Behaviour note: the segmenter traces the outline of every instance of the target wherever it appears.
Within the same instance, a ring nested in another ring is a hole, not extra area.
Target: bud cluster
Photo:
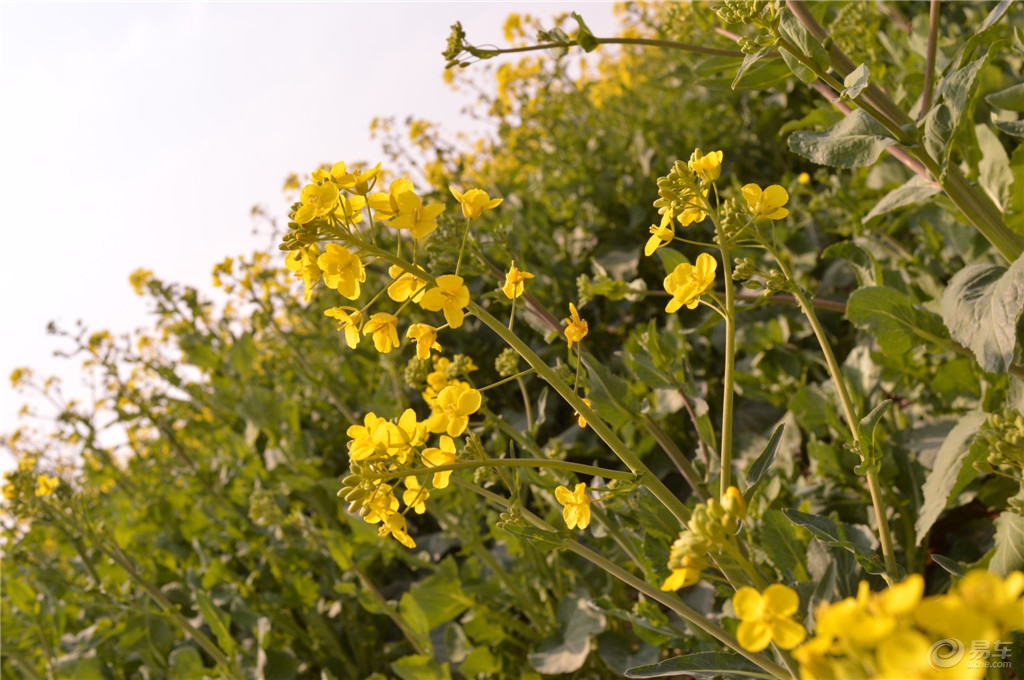
[[[730,486],[721,500],[709,499],[706,504],[696,506],[690,519],[687,523],[687,531],[682,532],[672,546],[668,565],[670,569],[692,568],[697,565],[707,566],[704,556],[708,553],[720,553],[729,542],[733,540],[742,522],[746,517],[747,508],[742,496],[736,487]]]

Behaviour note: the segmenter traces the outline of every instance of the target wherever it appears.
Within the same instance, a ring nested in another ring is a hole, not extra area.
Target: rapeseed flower
[[[372,335],[375,346],[378,352],[385,354],[399,346],[400,342],[397,330],[398,319],[395,315],[385,312],[380,312],[372,315],[367,321],[363,328],[363,335]]]
[[[393,300],[397,302],[403,302],[409,299],[417,302],[422,295],[426,287],[426,282],[412,274],[403,270],[399,265],[392,265],[389,269],[389,274],[395,281],[389,285],[387,292],[388,296]]]
[[[682,558],[680,567],[673,569],[671,573],[664,581],[659,589],[666,592],[672,592],[697,583],[703,571],[708,565],[707,561],[702,557],[687,555]]]
[[[535,278],[533,274],[528,272],[519,270],[513,260],[509,271],[507,271],[505,283],[501,289],[505,296],[510,299],[515,299],[519,297],[523,294],[525,287],[525,280]]]
[[[765,649],[772,641],[783,650],[793,649],[805,639],[806,631],[802,625],[792,620],[792,616],[797,613],[799,606],[799,598],[795,590],[781,584],[771,584],[761,593],[749,586],[744,586],[738,589],[732,599],[734,609],[741,622],[736,633],[739,644],[748,651],[759,652]]]
[[[555,496],[559,503],[563,505],[563,518],[569,529],[586,529],[589,525],[591,518],[591,512],[590,508],[591,500],[586,493],[588,486],[584,483],[577,483],[574,491],[570,491],[566,486],[560,486],[555,489]]]
[[[410,190],[398,195],[397,199],[399,214],[390,222],[390,226],[399,229],[408,229],[415,240],[423,239],[437,228],[436,218],[446,209],[442,203],[435,203],[423,205],[421,198]]]
[[[300,224],[307,224],[316,218],[325,216],[335,208],[339,198],[339,187],[331,181],[326,181],[321,184],[309,184],[304,187],[300,195],[301,205],[293,217],[294,221]]]
[[[317,264],[323,272],[324,284],[329,288],[336,289],[344,297],[351,300],[357,299],[361,293],[360,283],[364,281],[366,277],[365,270],[361,261],[357,255],[336,244],[330,243],[325,245],[326,251],[317,257]]]
[[[786,217],[790,212],[783,207],[789,200],[788,192],[781,185],[770,185],[763,190],[756,184],[751,183],[742,187],[741,192],[754,216],[775,220],[780,220]]]
[[[480,217],[484,211],[495,208],[503,202],[503,198],[497,198],[491,199],[489,195],[484,191],[479,189],[471,189],[462,194],[450,186],[450,191],[461,204],[463,213],[466,218],[471,220]]]
[[[705,155],[698,147],[693,153],[687,165],[699,178],[708,183],[716,181],[720,177],[721,166],[723,155],[723,151],[712,151]]]
[[[660,225],[651,225],[649,230],[651,235],[646,244],[644,250],[645,256],[650,256],[658,249],[672,242],[675,236],[674,223],[670,214],[665,213],[661,221]]]
[[[456,382],[445,387],[438,392],[434,407],[436,411],[427,421],[426,427],[431,432],[445,432],[453,438],[462,435],[468,427],[469,416],[475,413],[482,404],[482,396],[479,391],[470,387],[467,383]]]
[[[53,494],[59,486],[60,478],[49,476],[45,474],[42,474],[37,477],[36,483],[35,496],[43,498],[47,497]]]
[[[464,316],[464,308],[469,304],[470,296],[467,286],[463,285],[463,278],[456,275],[442,275],[436,279],[437,286],[429,290],[419,299],[418,304],[424,309],[430,311],[443,311],[446,320],[451,328],[459,328],[463,324]]]
[[[450,437],[442,434],[439,439],[439,447],[426,448],[420,453],[425,467],[435,467],[449,465],[457,461],[455,441]],[[451,470],[434,472],[432,486],[436,489],[443,489],[448,487]]]
[[[683,263],[678,265],[664,280],[664,286],[666,290],[672,297],[666,307],[666,312],[673,313],[685,305],[689,309],[694,309],[698,304],[700,297],[710,289],[714,282],[717,262],[712,256],[702,252],[698,257],[695,264]]]
[[[588,333],[589,328],[586,320],[582,320],[575,305],[570,302],[570,317],[563,320],[567,325],[564,331],[570,350],[574,343],[579,344]]]
[[[416,323],[411,325],[407,330],[406,337],[416,341],[417,354],[417,358],[422,359],[429,359],[431,355],[431,350],[442,351],[442,347],[437,341],[437,334],[438,330],[434,327],[423,323]]]
[[[310,303],[313,289],[320,280],[322,273],[317,261],[320,251],[318,245],[314,243],[307,246],[301,246],[295,250],[290,251],[286,259],[286,268],[295,273],[296,277],[302,280],[304,284],[304,303]]]
[[[338,330],[345,333],[346,344],[352,349],[355,349],[358,345],[362,328],[362,313],[354,308],[338,307],[326,309],[324,315],[338,320]]]

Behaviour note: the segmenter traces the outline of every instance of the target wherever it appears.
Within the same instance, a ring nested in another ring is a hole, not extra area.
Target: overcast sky
[[[610,3],[57,3],[0,1],[0,187],[0,218],[7,256],[0,270],[0,435],[13,431],[22,397],[12,391],[7,378],[16,366],[29,366],[42,375],[59,374],[72,392],[78,380],[74,366],[50,356],[60,344],[44,332],[51,319],[68,329],[80,318],[91,328],[123,332],[150,324],[144,300],[135,296],[128,284],[129,273],[143,266],[165,280],[208,289],[212,265],[226,256],[249,253],[268,244],[251,236],[250,208],[258,203],[279,216],[286,207],[280,189],[286,173],[310,171],[322,162],[382,159],[377,143],[369,139],[369,122],[376,116],[417,117],[437,121],[452,132],[473,125],[458,113],[467,101],[443,85],[443,51],[451,23],[461,20],[472,42],[502,44],[503,19],[513,10],[543,17],[576,9],[599,36],[614,32]]]

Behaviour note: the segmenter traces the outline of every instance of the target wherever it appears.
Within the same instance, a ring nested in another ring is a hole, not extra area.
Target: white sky
[[[61,345],[44,331],[50,319],[69,329],[80,318],[92,329],[119,333],[150,324],[144,300],[135,296],[126,279],[141,266],[165,280],[209,289],[212,264],[267,245],[251,236],[250,208],[258,203],[279,216],[286,207],[279,188],[288,172],[308,172],[324,161],[384,160],[367,129],[374,116],[416,117],[439,122],[453,132],[473,125],[458,113],[467,101],[442,84],[443,51],[451,23],[460,19],[472,42],[502,44],[503,19],[512,11],[543,17],[578,10],[597,36],[615,32],[610,3],[553,2],[535,3],[21,3],[0,0],[0,227],[7,256],[0,275],[0,436],[16,428],[15,414],[25,398],[12,391],[7,377],[16,366],[29,366],[39,375],[59,374],[71,393],[79,382],[75,364],[50,356]]]

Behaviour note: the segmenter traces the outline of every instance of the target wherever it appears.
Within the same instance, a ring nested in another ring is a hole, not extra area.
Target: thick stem
[[[734,410],[736,334],[735,321],[735,293],[732,278],[732,266],[727,237],[720,219],[716,217],[714,221],[721,255],[725,297],[724,306],[725,334],[725,363],[723,375],[723,399],[720,456],[721,464],[720,493],[723,498],[731,483],[732,463],[733,417]]]

